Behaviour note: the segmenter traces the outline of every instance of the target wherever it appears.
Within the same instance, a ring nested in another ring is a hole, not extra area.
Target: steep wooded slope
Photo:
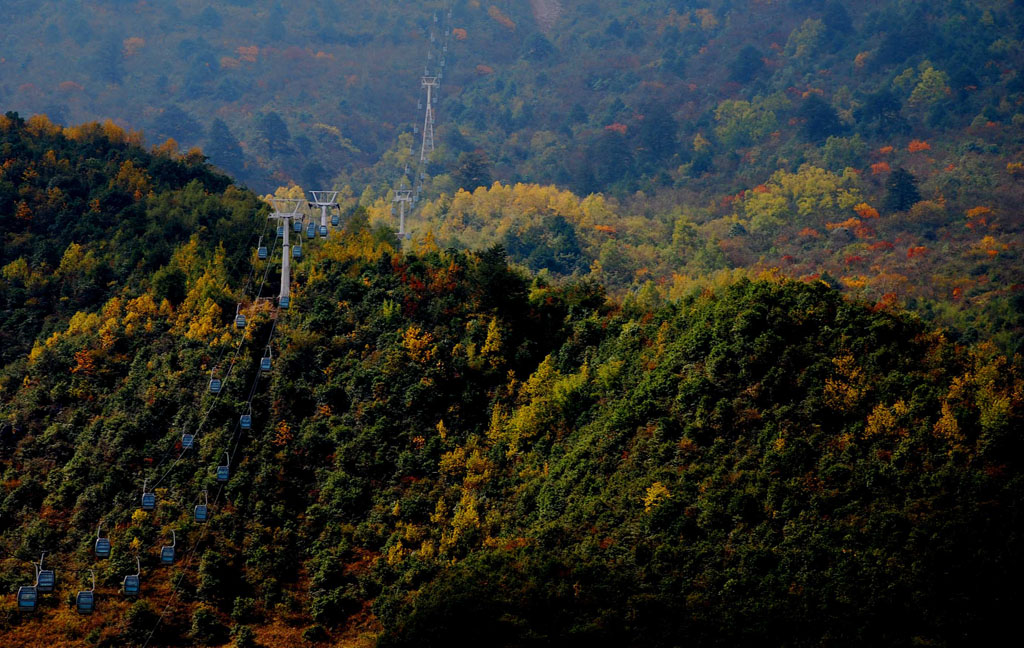
[[[388,231],[368,229],[365,210],[355,210],[327,241],[309,244],[297,271],[292,310],[273,312],[227,259],[248,257],[260,276],[267,267],[213,229],[176,246],[164,266],[126,287],[113,287],[100,307],[79,313],[2,371],[0,582],[7,593],[0,614],[6,646],[87,641],[101,645],[223,643],[278,645],[327,640],[356,645],[376,637],[382,645],[548,645],[552,643],[672,646],[684,635],[697,645],[967,644],[1007,628],[1021,572],[1020,368],[985,345],[966,350],[904,315],[846,300],[822,282],[740,281],[669,303],[650,293],[617,305],[593,282],[550,286],[510,269],[503,251],[461,252],[424,245],[402,253]],[[34,618],[15,613],[12,593],[30,577],[29,563],[45,549],[60,578]],[[94,617],[77,617],[67,606],[91,568],[97,571],[99,603]],[[141,600],[132,603],[117,591],[139,556],[144,574]],[[91,545],[101,519],[115,547],[111,561],[95,561]],[[236,348],[224,392],[215,398],[206,389],[211,370],[221,371]],[[155,511],[138,511],[142,480],[159,478]],[[174,529],[180,552],[176,566],[160,567],[157,553]],[[238,299],[250,321],[237,332],[219,303]],[[214,509],[208,525],[194,523],[192,509],[206,489]],[[182,277],[177,299],[159,299],[160,274]],[[220,486],[213,476],[226,451],[233,456],[231,481]],[[269,337],[274,368],[256,379]],[[253,428],[240,433],[237,418],[252,404]],[[182,453],[181,433],[197,432],[197,449]],[[141,221],[156,226],[158,212],[146,212]],[[230,202],[231,188],[209,199]]]

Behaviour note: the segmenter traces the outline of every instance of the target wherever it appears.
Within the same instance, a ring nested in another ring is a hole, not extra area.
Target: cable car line
[[[114,512],[133,507],[157,511],[156,490],[170,477],[189,451],[194,450],[238,366],[243,347],[255,337],[247,332],[248,322],[241,310],[256,280],[258,263],[265,263],[253,303],[262,301],[279,238],[267,231],[270,221],[264,219],[262,227],[253,227],[246,243],[250,250],[255,239],[257,248],[244,281],[238,293],[240,299],[231,331],[241,332],[236,345],[221,344],[211,369],[210,386],[202,392],[211,396],[202,408],[203,396],[199,398],[202,415],[195,424],[179,426],[180,442],[167,447],[156,466],[140,471],[143,482],[143,497],[140,503],[136,495],[123,493],[111,499],[112,507],[97,525],[91,553],[95,561],[109,559],[113,551],[110,531],[103,533],[104,521],[111,520]],[[216,464],[212,481],[205,461],[185,484],[189,488],[206,483],[207,487],[194,494],[191,522],[201,526],[198,536],[181,555],[181,568],[167,601],[143,645],[148,647],[165,617],[177,600],[179,587],[210,532],[219,505],[232,476],[232,465],[237,466],[245,433],[253,431],[252,410],[264,374],[272,373],[274,359],[273,348],[280,312],[288,308],[283,297],[277,307],[271,307],[271,323],[246,397],[236,412],[243,409],[245,413],[237,418],[224,446],[225,465]],[[425,104],[424,142],[413,179],[415,192],[412,204],[417,203],[422,192],[428,153],[433,151],[433,108],[444,72],[452,28],[452,0],[443,0],[443,22],[435,12],[430,27],[426,69],[420,83],[427,93]],[[18,611],[33,612],[38,608],[39,595],[56,590],[57,577],[53,567],[44,568],[45,551],[35,564],[35,585],[20,587],[17,596]],[[74,607],[80,615],[92,614],[95,609],[95,569],[89,569],[93,587],[78,589]],[[136,553],[136,573],[125,575],[120,587],[123,596],[136,597],[142,594],[141,559]],[[178,558],[176,528],[170,528],[171,544],[160,546],[159,565],[172,565]],[[324,211],[319,229],[311,221],[305,230],[307,240],[326,237]],[[172,487],[169,501],[183,504],[180,491]],[[300,234],[294,250],[296,260],[301,258],[297,251],[302,239],[300,222],[293,222]],[[436,59],[440,66],[431,78],[429,64]],[[230,359],[222,376],[216,374],[230,353]],[[341,216],[339,207],[339,216],[330,218],[332,226],[339,227]],[[287,264],[283,263],[282,281],[287,281]],[[443,37],[438,37],[434,29],[443,24]],[[268,239],[275,241],[269,246],[263,242]],[[181,449],[171,462],[176,447]],[[407,164],[403,178],[410,172]]]
[[[177,596],[178,587],[192,563],[193,558],[205,539],[212,525],[207,523],[210,509],[208,495],[204,499],[207,515],[207,519],[202,525],[202,529],[199,537],[186,553],[182,564],[182,568],[172,590],[172,596],[162,610],[154,626],[143,645],[143,648],[149,645],[152,639],[175,600]],[[236,421],[230,437],[231,453],[226,453],[228,466],[234,464],[244,430],[240,419]],[[251,411],[252,403],[255,398],[261,378],[265,372],[260,370],[255,373],[246,401],[247,411]],[[227,484],[218,479],[216,493],[213,499],[213,509],[215,510]],[[271,348],[275,335],[278,320],[276,316],[272,321],[270,331],[264,348]],[[257,293],[257,299],[261,298],[269,271],[269,264],[267,265]],[[232,368],[237,357],[239,346],[233,358]]]
[[[154,468],[157,472],[167,460],[170,455],[174,450],[174,446],[170,446],[165,451],[161,459]],[[242,288],[239,294],[244,295],[248,288],[255,270],[255,266],[250,263],[250,271]],[[223,344],[218,357],[213,364],[214,370],[220,365],[228,348]],[[217,397],[222,392],[225,385],[230,374],[231,368],[229,368],[221,382],[221,386],[216,393]],[[249,238],[250,243],[255,236],[257,236],[256,232],[260,226],[255,226]],[[261,238],[266,235],[267,223],[263,222],[263,232],[259,236]],[[210,415],[208,409],[206,416]],[[263,279],[266,280],[266,272]],[[162,482],[162,477],[158,482]],[[216,398],[213,403],[216,404]],[[205,422],[205,415],[203,421]],[[212,409],[213,405],[209,408]],[[275,244],[276,249],[276,239]]]
[[[172,596],[162,610],[154,626],[143,645],[143,648],[147,647],[176,599],[180,584],[192,562],[193,558],[205,539],[211,527],[208,520],[202,524],[200,536],[190,548],[186,554],[181,566],[181,570],[172,589]],[[231,452],[228,456],[229,464],[233,464],[241,441],[240,424],[237,420],[231,438],[233,443]],[[263,372],[257,371],[254,376],[246,403],[250,408],[257,392]],[[216,510],[227,483],[218,483],[216,494],[213,499],[212,509]],[[277,320],[275,319],[272,324],[267,343],[268,347],[272,343],[276,330]],[[209,499],[205,500],[210,511]],[[198,494],[194,501],[198,502]]]
[[[207,407],[202,418],[193,433],[193,440],[197,440],[225,388],[236,365],[238,356],[245,341],[244,333],[239,339],[226,372],[222,381],[221,389],[214,395],[212,403]],[[154,482],[154,490],[175,468],[187,452],[187,448],[183,448],[172,464],[159,479]],[[262,295],[262,291],[268,277],[271,264],[267,263],[258,290],[257,299]],[[158,464],[157,469],[162,465],[173,449],[173,445],[170,450],[165,453],[165,460]],[[275,239],[274,250],[276,251],[277,244]],[[226,347],[221,356],[226,352]]]

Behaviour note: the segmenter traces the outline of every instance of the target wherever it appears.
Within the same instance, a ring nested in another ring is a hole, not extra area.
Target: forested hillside
[[[255,197],[232,186],[230,179],[205,164],[202,156],[196,153],[181,155],[174,147],[164,146],[150,153],[140,148],[141,134],[124,130],[109,121],[62,129],[41,115],[22,120],[16,113],[0,116],[0,269],[0,360],[5,364],[25,355],[38,335],[63,327],[78,310],[94,310],[115,293],[153,283],[158,301],[166,296],[175,302],[184,288],[184,276],[160,271],[179,245],[194,236],[224,243],[231,251],[225,267],[235,275],[249,259],[245,246],[252,233],[252,214],[263,205]]]
[[[701,196],[733,194],[765,182],[778,168],[794,172],[805,160],[838,171],[875,164],[874,150],[921,139],[948,156],[974,152],[973,140],[1008,157],[998,169],[982,169],[990,179],[1020,158],[1023,13],[1014,1],[865,2],[644,0],[625,4],[600,0],[515,2],[354,2],[347,0],[234,0],[213,4],[195,1],[8,2],[9,29],[0,51],[0,104],[23,113],[46,113],[58,123],[108,119],[146,133],[151,145],[173,136],[184,148],[201,145],[219,165],[263,191],[292,180],[305,185],[323,184],[338,176],[359,191],[399,172],[388,152],[399,153],[398,136],[422,121],[419,77],[439,11],[452,4],[451,45],[438,108],[442,126],[431,174],[438,190],[461,185],[470,190],[487,175],[459,174],[459,155],[480,149],[498,180],[557,183],[582,194],[684,188]]]
[[[1024,568],[1024,258],[1024,8],[1020,1],[604,0],[449,0],[6,1],[0,51],[0,397],[0,642],[5,646],[643,646],[983,646],[1015,636]],[[340,192],[339,223],[325,236],[294,230],[290,308],[277,301],[282,240],[257,192],[297,198],[330,186]],[[441,73],[435,149],[417,166],[425,114],[421,73]],[[47,570],[57,578],[31,614],[19,611],[18,591]],[[418,186],[405,240],[395,235],[396,188]],[[77,611],[95,576],[95,611]]]
[[[692,286],[670,301],[652,289],[615,301],[592,279],[538,277],[509,264],[504,249],[442,249],[429,236],[402,247],[390,228],[372,226],[373,210],[353,204],[327,239],[309,240],[296,264],[290,310],[273,308],[277,264],[255,254],[260,231],[276,251],[263,204],[190,153],[143,150],[111,123],[65,129],[10,114],[1,123],[4,156],[2,219],[5,354],[0,376],[0,632],[5,646],[253,645],[540,645],[710,646],[983,645],[1013,630],[1022,570],[1021,358],[1007,358],[992,343],[964,344],[889,306],[848,299],[824,281],[795,282],[775,273]],[[43,551],[58,583],[33,615],[17,613],[14,595]],[[89,586],[90,569],[97,578],[95,614],[74,613],[75,593]],[[94,547],[98,525],[114,547],[109,560],[97,559]],[[122,580],[137,570],[142,584],[137,599],[121,594]],[[171,566],[159,560],[174,531],[176,554]],[[144,487],[156,497],[153,511],[140,509]],[[197,523],[195,506],[208,504],[209,521]],[[225,378],[221,393],[209,392],[210,376]],[[216,480],[227,455],[230,479]]]
[[[391,222],[390,205],[406,162],[418,158],[423,96],[419,78],[432,37],[447,37],[447,65],[439,93],[437,143],[423,177],[427,200],[409,223],[417,237],[433,231],[440,246],[473,247],[503,244],[514,262],[559,276],[591,276],[619,297],[650,282],[664,296],[678,296],[715,274],[777,270],[792,279],[820,277],[859,299],[908,307],[971,341],[994,339],[1006,353],[1018,352],[1024,331],[1020,204],[1024,196],[1024,15],[1019,2],[702,2],[655,0],[640,2],[386,2],[233,0],[213,5],[185,0],[151,3],[102,0],[93,3],[19,2],[8,8],[12,27],[0,47],[0,105],[63,123],[110,119],[158,146],[171,136],[183,151],[198,146],[217,165],[262,192],[295,182],[307,188],[347,188],[377,223]]]

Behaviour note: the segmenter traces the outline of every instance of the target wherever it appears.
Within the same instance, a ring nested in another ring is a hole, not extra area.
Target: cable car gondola
[[[154,511],[156,503],[155,493],[146,491],[146,487],[149,481],[145,479],[144,483],[143,492],[141,498],[141,509],[144,511]]]
[[[172,544],[168,546],[162,546],[160,554],[160,560],[162,565],[169,565],[173,564],[175,556],[176,538],[175,530],[172,529]]]
[[[243,329],[247,326],[247,321],[245,315],[240,312],[241,304],[238,304],[236,308],[235,327],[238,329]]]
[[[88,590],[82,590],[77,593],[76,600],[76,611],[81,615],[92,614],[95,608],[95,574],[91,569],[90,571],[92,582],[92,588]]]
[[[38,597],[37,587],[33,586],[20,586],[17,595],[18,611],[27,613],[34,612],[36,608]]]
[[[327,237],[328,235],[328,229],[326,225],[321,225],[319,228],[319,236],[322,237]]]
[[[308,223],[306,233],[308,239],[313,239],[316,235],[316,226],[312,223]]]
[[[267,353],[261,360],[260,364],[260,368],[261,372],[269,372],[272,367],[272,356],[270,350],[268,346]]]
[[[196,505],[194,509],[194,521],[198,523],[204,523],[208,521],[209,512],[207,490],[202,492],[204,499],[204,503]]]
[[[226,451],[225,454],[226,464],[217,466],[216,479],[218,483],[226,483],[230,477],[230,456]]]
[[[296,259],[301,259],[302,255],[302,250],[301,245],[295,245],[292,249],[292,257]]]
[[[96,557],[102,559],[109,559],[111,552],[111,543],[109,538],[101,536],[102,523],[97,528],[97,538],[94,547],[94,552]]]
[[[125,596],[130,597],[134,597],[139,595],[141,588],[141,567],[138,556],[137,558],[137,573],[134,575],[126,575],[123,580],[122,585],[122,591]]]
[[[290,303],[290,296],[280,297],[279,304],[279,308],[288,310]]]
[[[266,260],[269,255],[268,248],[262,244],[262,237],[260,237],[258,248],[258,260]]]
[[[240,417],[239,423],[242,430],[247,430],[251,429],[252,423],[251,414],[242,414]]]
[[[52,570],[43,569],[43,563],[45,556],[45,552],[43,552],[37,567],[36,588],[38,593],[49,593],[53,591],[55,586],[55,572]]]
[[[181,443],[183,450],[193,449],[194,445],[194,435],[186,433],[181,436]]]
[[[294,220],[292,224],[293,230],[294,232],[298,233],[302,231],[302,225],[301,221],[297,220]]]

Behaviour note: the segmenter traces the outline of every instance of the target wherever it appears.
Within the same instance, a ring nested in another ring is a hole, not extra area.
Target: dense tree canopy
[[[4,646],[75,645],[643,646],[978,646],[1013,637],[1024,565],[1022,451],[1024,320],[1021,201],[1024,197],[1023,16],[1014,2],[688,2],[373,3],[255,0],[209,3],[100,1],[11,3],[0,66],[0,103],[0,136],[0,626]],[[339,224],[325,237],[301,233],[302,254],[293,258],[290,309],[277,305],[281,250],[265,202],[238,182],[305,202],[306,189],[339,189]],[[417,169],[424,106],[416,107],[424,54],[440,70],[435,149]],[[43,552],[58,581],[35,615],[18,614],[14,596]],[[400,241],[391,210],[401,178],[423,187]],[[70,606],[96,574],[96,614],[79,617]],[[141,570],[138,599],[122,595],[122,579]],[[107,560],[96,556],[97,528],[115,547]],[[159,555],[176,538],[174,564]]]
[[[45,326],[22,326],[0,373],[3,490],[0,499],[0,581],[7,592],[0,621],[8,646],[55,643],[57,636],[104,645],[216,643],[231,635],[240,646],[373,636],[383,646],[470,644],[485,636],[492,645],[603,644],[674,647],[682,635],[699,645],[819,645],[823,642],[959,645],[961,637],[1001,636],[1011,622],[1021,569],[1021,367],[987,343],[966,348],[907,314],[845,298],[823,280],[727,279],[666,301],[652,285],[619,302],[590,279],[554,283],[510,267],[504,247],[442,250],[428,237],[402,251],[390,230],[372,227],[365,207],[352,207],[331,237],[309,241],[295,267],[292,309],[275,311],[261,298],[274,290],[275,263],[258,260],[237,226],[267,227],[256,201],[196,160],[151,154],[97,132],[83,139],[8,115],[4,135],[30,151],[39,144],[74,168],[99,146],[110,160],[80,187],[85,211],[95,190],[129,210],[95,235],[53,250],[30,238],[15,250],[54,265],[48,289],[69,298],[46,303]],[[530,222],[505,234],[510,244],[529,245],[538,268],[571,275],[582,249],[568,218],[602,218],[609,203],[548,193],[543,204],[564,203],[567,216]],[[198,234],[165,239],[170,252],[140,266],[129,244],[114,253],[101,245],[118,226],[171,232],[182,217],[199,218]],[[57,596],[43,596],[39,620],[13,613],[13,594],[44,547],[59,576]],[[856,198],[840,175],[779,173],[763,195],[789,200],[797,189],[836,201]],[[34,262],[20,256],[5,264],[3,291],[14,313],[29,296]],[[98,606],[94,617],[74,617],[65,606],[91,568],[97,572]],[[455,197],[447,213],[471,208],[473,200],[528,200],[530,189],[498,186]],[[142,563],[143,596],[133,603],[117,594],[123,574],[134,573],[136,554]],[[99,522],[115,547],[110,561],[95,561],[92,548]],[[604,244],[597,262],[611,276],[631,260]],[[158,477],[155,511],[138,510],[141,480]],[[160,567],[158,553],[174,529],[181,555],[174,567]],[[4,220],[9,241],[32,232],[36,220]],[[212,504],[207,525],[193,522],[193,504]],[[226,484],[213,477],[226,452],[233,460]],[[242,332],[231,325],[236,304],[249,321]],[[221,394],[209,393],[210,372],[226,379]],[[240,411],[252,417],[252,429],[237,435]],[[196,433],[194,449],[183,451],[182,432]],[[272,357],[271,372],[259,372],[260,358]]]

